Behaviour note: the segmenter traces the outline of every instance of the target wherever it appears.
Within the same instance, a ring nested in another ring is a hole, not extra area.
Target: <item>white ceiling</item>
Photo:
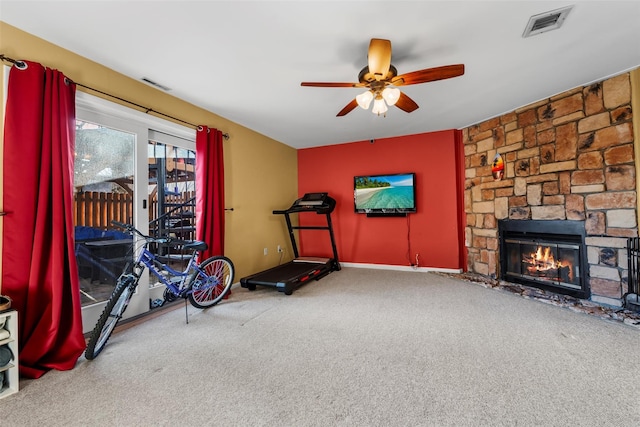
[[[451,129],[460,129],[564,91],[640,67],[640,2],[634,1],[202,1],[60,1],[0,0],[0,20],[133,78],[147,78],[170,88],[171,94],[295,148],[301,148]],[[335,115],[363,89],[300,87],[301,81],[356,82],[359,71],[367,64],[367,51],[370,38],[389,38],[393,48],[392,62],[400,74],[431,67],[461,63],[467,67],[464,76],[401,88],[421,107],[410,114],[392,106],[384,118],[358,108],[342,118]],[[574,4],[562,28],[528,38],[521,37],[530,16]]]

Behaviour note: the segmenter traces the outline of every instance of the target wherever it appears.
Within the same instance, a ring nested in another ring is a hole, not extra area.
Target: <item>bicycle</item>
[[[127,307],[145,269],[148,268],[166,287],[164,294],[164,301],[173,301],[180,298],[188,299],[191,305],[197,308],[206,309],[219,303],[228,293],[233,282],[234,266],[230,259],[223,256],[213,256],[200,263],[198,261],[198,253],[207,249],[207,243],[199,241],[186,241],[169,238],[157,238],[145,235],[131,225],[112,220],[113,225],[120,227],[135,235],[143,242],[137,251],[135,262],[126,267],[118,279],[115,287],[96,325],[91,333],[85,353],[86,359],[92,360],[100,354]],[[173,246],[183,246],[184,249],[192,251],[186,267],[183,271],[178,271],[160,262],[148,248],[151,243]]]

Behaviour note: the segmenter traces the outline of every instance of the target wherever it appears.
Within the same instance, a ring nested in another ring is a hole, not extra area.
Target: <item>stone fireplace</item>
[[[627,238],[638,236],[636,178],[632,108],[631,73],[625,73],[607,80],[571,90],[486,121],[463,130],[465,161],[465,194],[467,265],[468,271],[509,281],[528,280],[530,284],[612,305],[619,305],[627,287]],[[568,277],[566,268],[555,266],[558,276],[551,278],[544,273],[513,265],[538,252],[537,242],[550,243],[550,253],[555,257],[578,257],[580,267]],[[536,235],[531,228],[516,232],[510,229],[513,224],[523,224],[531,221],[537,231],[543,223],[566,230],[576,229],[581,241],[567,240],[556,242],[551,233]],[[504,160],[504,173],[501,179],[493,179],[491,164],[497,153]],[[509,229],[511,244],[501,240],[502,229]],[[533,235],[534,242],[520,241]],[[509,256],[505,251],[520,253]]]

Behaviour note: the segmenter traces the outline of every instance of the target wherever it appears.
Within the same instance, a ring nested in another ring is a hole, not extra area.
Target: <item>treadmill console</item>
[[[307,193],[302,197],[296,200],[288,210],[274,210],[273,214],[281,214],[299,212],[308,211],[315,212],[319,214],[331,213],[334,209],[337,202],[326,193]]]
[[[326,193],[307,193],[301,198],[294,202],[301,206],[319,206],[324,204],[328,194]]]

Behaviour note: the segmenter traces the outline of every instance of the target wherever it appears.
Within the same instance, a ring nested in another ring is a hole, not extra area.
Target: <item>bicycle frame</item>
[[[153,253],[148,250],[147,246],[149,242],[145,241],[135,262],[132,274],[139,279],[147,267],[159,280],[163,284],[175,295],[181,297],[187,297],[191,290],[184,287],[186,280],[194,273],[199,275],[202,271],[198,266],[198,254],[195,250],[190,257],[186,268],[182,271],[178,271],[159,261]],[[178,282],[169,280],[171,278],[180,278]],[[162,274],[163,271],[169,273],[169,276]],[[160,264],[163,268],[158,268],[156,264]]]

